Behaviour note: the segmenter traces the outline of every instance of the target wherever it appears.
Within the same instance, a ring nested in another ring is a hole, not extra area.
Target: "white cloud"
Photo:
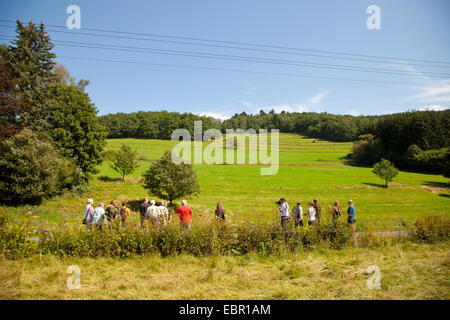
[[[362,113],[357,110],[353,109],[351,110],[349,110],[348,113],[349,115],[356,116],[360,116],[361,114]]]
[[[269,112],[270,110],[274,110],[276,114],[277,113],[281,113],[283,111],[292,113],[295,112],[304,112],[308,111],[308,110],[305,106],[297,104],[290,105],[288,104],[282,104],[280,105],[274,105],[263,107],[263,109],[265,112]]]
[[[246,101],[247,100],[240,100],[239,103],[243,105],[247,108],[250,113],[256,113],[262,108],[257,106],[259,105]]]
[[[443,80],[436,83],[421,87],[421,92],[409,98],[409,100],[413,101],[430,102],[450,102],[450,82]]]
[[[309,111],[307,107],[303,105],[296,105],[296,112],[302,113],[303,112],[307,112]]]
[[[216,112],[213,111],[209,112],[202,112],[198,113],[199,116],[203,116],[217,118],[215,119],[225,120],[231,118],[232,114],[229,112]]]
[[[247,108],[247,112],[254,114],[258,113],[261,109],[265,112],[269,112],[273,110],[277,113],[281,113],[282,111],[289,112],[297,112],[301,113],[303,112],[307,112],[312,109],[317,112],[321,112],[322,109],[320,108],[321,104],[328,95],[328,90],[325,90],[307,99],[307,103],[296,103],[292,104],[286,103],[271,105],[261,105],[257,104],[244,100],[239,101],[243,106]]]
[[[439,103],[446,102],[450,102],[450,96],[439,96],[441,97],[430,98],[422,99],[421,102],[429,103],[436,102],[441,102]]]
[[[422,111],[443,111],[448,109],[449,108],[439,105],[429,105],[431,106],[427,106],[421,107],[417,110]]]
[[[432,82],[430,78],[421,72],[416,70],[413,66],[409,65],[408,62],[404,62],[406,63],[402,64],[402,70],[407,72],[419,78],[428,82]]]
[[[408,102],[415,101],[413,102],[432,103],[441,103],[450,102],[450,80],[433,80],[422,73],[417,71],[416,69],[408,64],[404,64],[403,69],[410,72],[423,80],[425,80],[427,84],[425,85],[417,86],[419,92],[403,100],[406,102]]]
[[[307,103],[289,103],[273,104],[265,105],[259,104],[245,100],[240,100],[239,103],[240,105],[237,111],[203,111],[197,114],[204,116],[209,116],[223,120],[230,118],[236,113],[240,113],[244,111],[251,114],[257,114],[261,110],[267,113],[272,110],[276,113],[280,113],[284,111],[292,113],[295,112],[301,113],[310,111],[311,109],[317,112],[322,112],[321,104],[328,95],[328,90],[325,90],[307,99]],[[242,110],[242,106],[243,106],[245,110]]]
[[[327,89],[310,98],[308,100],[309,103],[315,105],[320,103],[327,97],[328,93]]]
[[[294,108],[292,106],[285,104],[281,105],[276,105],[265,107],[266,110],[265,111],[274,109],[275,113],[281,113],[282,111],[289,112],[294,112]]]

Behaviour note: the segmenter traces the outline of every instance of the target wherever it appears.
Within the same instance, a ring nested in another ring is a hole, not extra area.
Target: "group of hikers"
[[[291,222],[290,211],[294,218],[294,225],[296,229],[299,226],[303,227],[303,217],[304,215],[308,217],[308,226],[315,224],[320,224],[322,215],[322,208],[317,199],[314,199],[313,202],[308,202],[308,209],[304,214],[300,201],[297,201],[297,205],[293,207],[291,211],[289,209],[289,205],[284,197],[276,202],[280,212],[281,224],[283,228],[287,228]],[[348,200],[347,219],[347,223],[351,226],[352,232],[356,232],[356,212],[353,200]],[[335,201],[333,206],[329,205],[330,212],[334,223],[339,220],[342,214],[342,209],[338,201]]]
[[[122,202],[121,209],[117,205],[117,200],[112,200],[105,210],[103,202],[98,203],[98,205],[94,210],[93,203],[94,203],[93,199],[88,199],[84,211],[84,217],[83,222],[86,226],[86,230],[90,231],[94,225],[97,229],[102,229],[103,225],[106,224],[111,228],[115,224],[117,228],[125,228],[128,219],[131,213],[130,209],[128,207],[126,202]]]
[[[122,202],[120,209],[116,200],[112,200],[108,206],[104,209],[104,203],[100,202],[96,208],[93,207],[94,199],[88,199],[85,207],[83,223],[86,225],[86,230],[90,231],[93,226],[101,230],[105,223],[110,228],[124,229],[131,212],[126,202]],[[308,217],[308,226],[315,224],[320,224],[322,215],[322,209],[317,198],[312,202],[308,202],[308,209],[304,214],[300,200],[290,211],[289,206],[285,198],[282,198],[276,202],[280,212],[281,225],[285,230],[291,223],[291,215],[292,213],[295,228],[304,226],[303,219],[304,215]],[[155,200],[148,201],[145,197],[139,207],[140,217],[140,227],[142,231],[146,224],[158,229],[164,228],[171,220],[171,215],[167,206],[167,202],[161,200],[157,206]],[[177,209],[176,214],[179,215],[181,229],[190,231],[192,210],[187,204],[187,200],[182,200],[181,205]],[[351,226],[352,232],[356,232],[356,212],[353,200],[348,200],[347,219],[347,223]],[[342,209],[338,201],[335,201],[333,205],[329,207],[333,221],[335,222],[339,220],[342,214]],[[221,202],[217,202],[215,213],[215,217],[221,221],[226,221],[225,211]]]
[[[116,200],[112,200],[108,206],[104,209],[104,203],[100,202],[94,210],[93,206],[94,202],[93,199],[88,199],[84,211],[84,217],[83,222],[86,226],[86,230],[90,231],[94,225],[95,228],[102,229],[104,224],[110,228],[123,229],[126,227],[128,219],[131,213],[126,202],[122,202],[120,209]],[[139,206],[140,216],[140,225],[142,230],[147,222],[157,229],[167,226],[167,225],[171,219],[171,215],[167,207],[167,202],[161,200],[157,206],[155,200],[148,201],[148,198],[144,198],[143,203]],[[187,204],[187,200],[182,200],[181,205],[176,212],[180,217],[180,224],[183,229],[191,230],[191,220],[192,210]]]

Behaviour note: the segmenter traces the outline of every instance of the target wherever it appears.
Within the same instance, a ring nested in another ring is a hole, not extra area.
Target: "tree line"
[[[108,133],[108,138],[137,138],[160,139],[171,139],[172,132],[180,127],[189,130],[192,138],[194,135],[194,121],[202,121],[202,130],[205,131],[212,128],[221,130],[221,121],[212,117],[200,116],[190,113],[184,113],[161,111],[151,111],[145,112],[141,111],[132,113],[123,113],[109,114],[99,117],[99,121],[106,126]]]
[[[223,121],[209,117],[203,117],[192,114],[162,111],[158,112],[143,112],[110,114],[100,117],[102,123],[106,125],[109,138],[143,138],[170,139],[172,131],[178,128],[184,128],[190,131],[193,137],[193,122],[199,120],[203,121],[203,131],[212,128],[218,129],[225,133],[227,129],[278,129],[282,132],[289,133],[296,133],[315,138],[338,142],[354,142],[353,153],[349,155],[355,164],[364,165],[372,165],[384,158],[389,160],[399,167],[405,169],[422,170],[449,174],[450,162],[449,140],[450,134],[450,110],[440,111],[414,111],[387,115],[367,116],[336,115],[325,113],[313,113],[309,112],[297,113],[282,112],[278,114],[273,111],[267,112],[261,111],[257,114],[249,114],[243,112]]]

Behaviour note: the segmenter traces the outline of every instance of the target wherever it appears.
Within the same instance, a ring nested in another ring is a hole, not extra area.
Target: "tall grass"
[[[157,254],[163,256],[186,254],[194,256],[223,255],[241,255],[253,252],[264,255],[285,251],[293,252],[304,249],[313,249],[318,247],[333,248],[338,248],[355,244],[350,230],[346,224],[338,221],[334,223],[327,222],[309,227],[295,229],[291,227],[284,231],[278,223],[262,223],[233,226],[215,222],[194,228],[192,232],[182,231],[174,225],[170,225],[160,230],[152,228],[142,231],[136,226],[130,226],[125,230],[113,228],[94,229],[88,232],[84,228],[72,226],[63,221],[57,228],[50,228],[44,223],[30,219],[17,223],[9,221],[4,216],[0,214],[0,252],[6,257],[12,259],[22,258],[35,254],[48,254],[60,256],[97,257],[126,257],[133,255]],[[419,226],[419,231],[410,239],[418,241],[435,241],[449,238],[450,223],[435,219],[433,228]],[[378,243],[370,239],[362,244],[371,245]]]

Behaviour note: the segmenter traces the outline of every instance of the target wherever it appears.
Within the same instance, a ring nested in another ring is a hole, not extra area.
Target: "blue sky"
[[[0,3],[0,19],[30,21],[65,26],[67,17],[66,8],[73,3],[81,8],[81,31],[73,30],[69,33],[50,33],[53,39],[68,41],[237,55],[296,61],[401,70],[409,75],[395,75],[270,64],[107,50],[56,45],[54,52],[74,77],[88,79],[92,82],[87,91],[101,114],[145,110],[163,110],[204,114],[225,118],[243,111],[254,113],[260,110],[313,111],[340,114],[380,114],[427,108],[439,110],[450,107],[450,76],[430,77],[423,72],[450,73],[450,63],[430,66],[415,66],[413,61],[399,61],[395,64],[327,58],[167,43],[97,37],[83,35],[83,28],[91,28],[251,43],[378,56],[450,62],[450,0],[398,0],[394,1],[370,0],[337,0],[298,1],[238,0],[216,1],[207,0],[177,1],[34,1],[14,0]],[[366,27],[367,7],[374,4],[381,8],[381,30],[370,30]],[[72,59],[76,57],[133,62],[138,64]],[[230,69],[261,72],[253,73],[191,68],[187,67]],[[11,28],[0,28],[0,34],[12,36],[15,30]],[[341,78],[349,79],[381,82],[346,81]],[[261,73],[296,74],[291,76]],[[166,64],[161,66],[141,63]]]

